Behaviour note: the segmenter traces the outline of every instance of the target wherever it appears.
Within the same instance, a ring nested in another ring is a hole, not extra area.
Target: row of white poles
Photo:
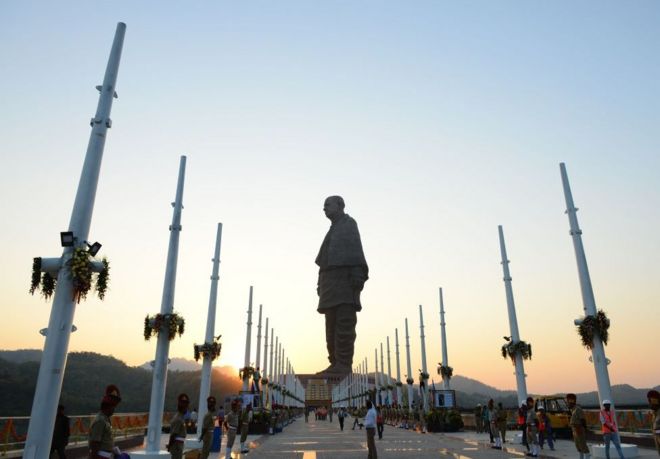
[[[252,314],[253,288],[250,285],[248,305],[244,367],[242,375],[243,380],[242,391],[246,393],[261,393],[261,400],[264,408],[271,409],[273,404],[295,407],[304,407],[304,389],[280,341],[273,328],[269,328],[269,318],[266,319],[263,353],[263,362],[261,357],[262,317],[263,306],[259,304],[255,366],[251,367]],[[252,388],[250,384],[250,375],[247,368],[252,368]],[[269,329],[270,331],[270,345],[269,342]]]
[[[373,386],[369,383],[366,365],[359,365],[353,374],[348,375],[333,391],[333,403],[341,404],[347,401],[363,400],[363,394],[370,390],[377,394],[376,401],[386,405],[392,405],[392,381],[390,363],[389,335],[387,341],[387,352],[388,364],[387,373],[384,372],[382,341],[380,345],[380,372],[378,365],[378,348],[375,349],[375,369]],[[596,316],[597,310],[581,237],[582,233],[579,227],[565,165],[560,162],[560,170],[570,228],[570,234],[573,241],[583,302],[584,313],[587,318]],[[509,341],[513,345],[521,342],[513,294],[512,283],[502,225],[498,229],[510,333]],[[613,402],[608,369],[609,360],[605,356],[604,346],[601,337],[594,333],[591,360],[594,366],[600,402],[607,400]],[[448,363],[445,314],[442,287],[439,291],[442,361],[438,371],[442,375],[443,389],[450,389],[450,375],[452,371]],[[419,309],[420,321],[421,364],[420,377],[420,394],[424,410],[428,411],[428,377],[422,305]],[[518,401],[522,402],[528,398],[522,352],[516,350],[512,357],[514,361]],[[410,350],[407,317],[405,321],[407,362],[408,408],[412,408],[412,386],[414,382],[410,361]],[[398,329],[395,329],[395,338],[397,373],[396,382],[396,403],[402,405],[399,357]],[[579,325],[582,319],[577,319],[574,324]],[[446,370],[441,372],[441,366]]]

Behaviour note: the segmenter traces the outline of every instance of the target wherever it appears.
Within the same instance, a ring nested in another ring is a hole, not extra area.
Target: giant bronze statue
[[[339,196],[330,196],[325,201],[323,209],[327,218],[331,220],[331,226],[322,243],[316,262],[319,267],[319,271],[317,292],[319,296],[318,312],[325,315],[326,341],[330,366],[318,374],[343,374],[351,373],[354,351],[354,344],[356,336],[357,312],[361,310],[360,294],[368,277],[368,268],[364,255],[357,225],[354,219],[344,213],[344,199]]]

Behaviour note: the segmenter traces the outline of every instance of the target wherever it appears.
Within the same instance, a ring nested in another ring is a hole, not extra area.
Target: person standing
[[[528,397],[526,401],[527,411],[526,424],[527,442],[531,451],[526,454],[527,456],[538,457],[539,452],[538,433],[538,420],[536,414],[534,405],[535,405],[533,397]]]
[[[114,385],[109,385],[106,389],[105,394],[101,403],[100,411],[96,416],[91,425],[89,431],[89,459],[100,459],[111,458],[116,454],[120,454],[119,449],[114,446],[114,442],[110,418],[114,413],[116,407],[121,400],[119,389]]]
[[[529,453],[530,450],[527,439],[526,429],[527,409],[527,405],[525,400],[521,400],[520,407],[518,410],[517,423],[518,428],[521,432],[522,443]]]
[[[605,399],[602,403],[603,408],[600,411],[599,416],[602,427],[603,438],[605,445],[605,450],[606,458],[610,459],[610,443],[611,441],[614,445],[620,458],[624,458],[621,446],[616,419],[616,415],[613,409],[611,409],[611,402]]]
[[[364,425],[366,430],[368,453],[368,459],[377,459],[377,453],[375,441],[377,414],[376,410],[375,410],[371,401],[367,399],[366,405],[367,409],[367,413],[365,417]]]
[[[656,448],[659,455],[660,455],[660,393],[656,390],[650,390],[647,394],[647,399],[651,408],[653,415],[652,427],[652,431],[655,441]]]
[[[206,459],[209,457],[210,449],[212,443],[215,424],[216,400],[212,395],[207,398],[207,411],[202,421],[201,437],[202,447],[201,458]]]
[[[381,405],[376,408],[377,417],[376,415],[376,422],[378,437],[380,439],[382,439],[384,428],[384,420]]]
[[[571,412],[571,415],[569,423],[571,427],[574,441],[577,450],[579,454],[580,459],[590,459],[590,452],[586,440],[586,426],[587,428],[586,420],[582,408],[577,404],[576,395],[570,392],[566,397],[567,404]]]
[[[482,433],[484,429],[483,428],[482,407],[480,403],[475,407],[474,411],[475,423],[475,427],[476,433]]]
[[[553,432],[550,418],[548,416],[545,411],[545,407],[540,404],[538,417],[539,421],[539,444],[541,449],[543,450],[544,442],[547,438],[547,442],[551,451],[554,451],[554,443]]]
[[[341,408],[340,408],[337,414],[338,421],[340,426],[340,431],[343,431],[344,427],[344,422],[346,415],[346,413],[343,407]]]
[[[187,412],[189,404],[189,398],[187,394],[181,393],[177,398],[177,411],[170,422],[170,431],[169,440],[167,445],[167,449],[170,453],[172,459],[182,459],[185,441],[187,432],[184,417]]]
[[[235,399],[231,403],[231,411],[225,416],[224,425],[227,431],[227,442],[226,446],[225,459],[231,459],[231,453],[235,440],[237,432],[239,425],[240,418],[239,407],[239,401]]]
[[[333,410],[334,410],[331,406],[328,411],[329,421],[330,422],[332,423],[333,415]]]
[[[497,427],[498,410],[494,403],[493,399],[490,399],[488,403],[489,421],[489,425],[491,434],[491,438],[494,438],[494,444],[491,448],[502,450],[502,444],[501,440],[500,433]]]
[[[249,453],[249,448],[245,444],[248,434],[249,430],[249,426],[251,422],[253,417],[252,408],[251,404],[247,404],[241,415],[240,441],[240,447],[241,453]]]
[[[493,433],[490,427],[490,412],[489,405],[492,400],[488,400],[490,401],[483,407],[482,412],[482,421],[484,425],[484,429],[488,432],[490,439],[490,443],[493,444],[494,442],[494,438]]]
[[[503,407],[502,402],[498,402],[497,407],[497,427],[501,438],[502,446],[506,443],[506,437],[507,415],[507,411]]]
[[[57,413],[54,428],[50,451],[51,456],[56,450],[59,459],[66,459],[65,449],[69,441],[70,431],[70,420],[64,413],[64,405],[58,405]]]

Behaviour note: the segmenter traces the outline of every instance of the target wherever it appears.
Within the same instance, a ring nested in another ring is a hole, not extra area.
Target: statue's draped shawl
[[[333,223],[325,237],[318,255],[316,259],[316,263],[322,270],[327,268],[351,266],[360,266],[364,268],[366,277],[368,270],[367,262],[364,255],[359,232],[356,221],[346,213],[342,218]]]
[[[322,313],[341,304],[349,304],[354,306],[357,311],[361,310],[360,291],[355,289],[352,282],[352,278],[357,277],[364,281],[368,280],[368,267],[364,255],[357,223],[349,215],[345,215],[332,224],[322,244],[315,263],[320,267],[318,288],[319,294],[319,304],[317,310]]]

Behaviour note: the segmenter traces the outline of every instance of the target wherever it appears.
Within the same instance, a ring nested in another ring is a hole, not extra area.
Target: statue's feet
[[[315,374],[318,375],[331,375],[335,376],[340,375],[345,375],[351,373],[351,367],[335,363],[331,365],[325,369]]]
[[[335,364],[331,364],[325,369],[316,373],[317,375],[330,374],[334,374],[335,372]]]

